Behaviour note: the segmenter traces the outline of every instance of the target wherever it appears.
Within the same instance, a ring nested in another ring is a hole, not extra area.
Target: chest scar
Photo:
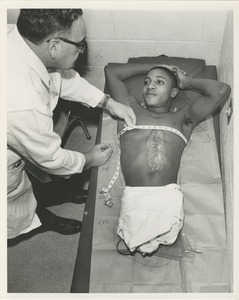
[[[164,134],[162,131],[156,130],[152,130],[148,136],[146,140],[147,156],[147,160],[148,168],[149,166],[151,172],[162,171],[164,168],[166,164],[166,152],[165,147]]]

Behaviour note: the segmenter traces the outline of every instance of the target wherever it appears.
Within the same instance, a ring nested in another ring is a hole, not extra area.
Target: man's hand
[[[85,169],[96,166],[101,166],[105,164],[111,156],[113,152],[113,150],[110,144],[105,144],[101,143],[94,146],[94,148],[87,153],[84,154],[86,159],[85,166],[84,164],[84,169]]]
[[[135,126],[136,122],[136,117],[132,109],[132,108],[115,101],[111,98],[110,98],[106,107],[106,108],[110,113],[112,115],[124,120],[127,125],[127,126],[131,127]]]
[[[108,98],[106,102],[108,104],[104,105],[104,100],[101,104],[111,115],[123,120],[124,120],[127,125],[127,126],[131,127],[135,126],[136,122],[136,117],[131,107],[127,106],[116,101],[109,97]]]

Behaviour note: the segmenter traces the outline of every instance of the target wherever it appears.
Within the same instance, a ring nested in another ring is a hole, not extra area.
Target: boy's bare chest
[[[145,111],[139,110],[140,111],[135,111],[137,123],[137,125],[148,125],[163,126],[167,126],[175,128],[180,130],[182,126],[182,121],[176,114],[172,112],[157,114],[152,113],[146,110]]]

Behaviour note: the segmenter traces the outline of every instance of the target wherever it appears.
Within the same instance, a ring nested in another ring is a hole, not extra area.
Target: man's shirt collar
[[[45,84],[49,89],[50,85],[50,78],[47,70],[45,66],[40,59],[28,45],[24,40],[20,34],[18,30],[16,24],[12,30],[12,33],[16,46],[17,51],[21,51],[21,55],[22,59],[24,59],[29,66],[31,66],[40,77]]]

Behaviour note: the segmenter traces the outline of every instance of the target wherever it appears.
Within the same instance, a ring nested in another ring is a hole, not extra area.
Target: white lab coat
[[[8,73],[7,132],[8,144],[24,157],[35,164],[48,173],[56,175],[69,176],[73,174],[82,172],[85,162],[85,156],[79,152],[67,150],[61,148],[61,139],[53,130],[53,111],[57,104],[59,97],[67,100],[80,102],[95,108],[104,96],[104,93],[90,84],[77,73],[73,70],[47,70],[37,55],[33,52],[20,35],[15,25],[8,33]],[[32,222],[36,219],[35,211],[36,205],[36,201],[24,170],[23,166],[18,167],[20,158],[15,155],[12,151],[8,150],[8,188],[8,228],[11,228],[7,237],[12,238],[24,232],[29,228],[30,230],[39,226],[40,222],[37,219],[36,226],[32,226]],[[17,192],[16,184],[20,178],[23,182],[19,191]],[[24,218],[24,213],[28,222],[21,222]],[[15,180],[10,176],[13,171]],[[14,191],[14,200],[10,197]],[[23,214],[19,217],[18,213]],[[15,221],[19,218],[19,222]]]

